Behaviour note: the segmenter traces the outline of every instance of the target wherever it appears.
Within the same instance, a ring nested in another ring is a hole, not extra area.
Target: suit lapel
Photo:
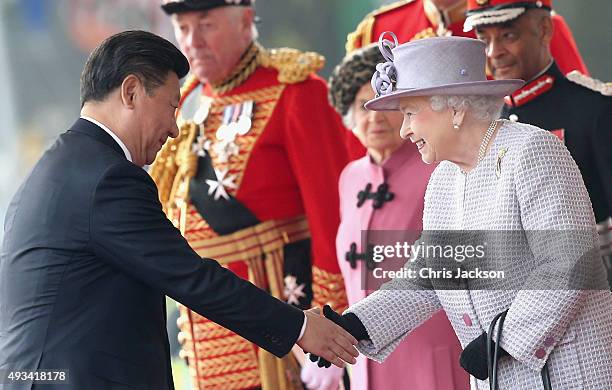
[[[87,135],[110,147],[116,151],[122,156],[125,157],[125,155],[122,149],[118,143],[105,131],[101,128],[95,124],[89,121],[82,118],[79,118],[68,131]]]

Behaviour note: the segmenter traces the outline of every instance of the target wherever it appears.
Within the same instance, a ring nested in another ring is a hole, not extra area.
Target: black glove
[[[324,316],[341,327],[348,332],[359,341],[369,339],[367,331],[362,323],[356,315],[352,313],[348,313],[344,315],[341,315],[335,312],[328,304],[323,307],[323,312]],[[325,359],[313,354],[310,354],[310,361],[315,362],[318,360],[317,366],[329,368],[332,364]]]
[[[489,375],[488,371],[487,350],[487,334],[483,332],[483,334],[468,344],[460,355],[460,364],[466,372],[478,379],[483,380],[487,379]],[[505,356],[509,356],[509,353],[500,347],[498,354],[498,359]],[[492,340],[492,346],[495,347],[495,342]]]

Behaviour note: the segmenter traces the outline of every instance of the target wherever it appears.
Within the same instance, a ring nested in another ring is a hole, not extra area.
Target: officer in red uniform
[[[497,1],[479,0],[406,0],[390,4],[368,14],[358,26],[356,30],[348,35],[346,46],[347,55],[356,48],[362,47],[376,41],[383,31],[393,31],[397,36],[399,43],[434,36],[448,35],[474,37],[473,25],[465,24],[466,16],[466,11],[470,11],[472,16],[467,21],[474,20],[474,13],[486,9],[494,9]],[[571,32],[564,20],[559,14],[553,13],[554,34],[551,43],[552,54],[564,74],[573,70],[577,70],[584,74],[588,74]],[[365,150],[356,138],[352,136],[346,138],[351,160],[365,155]],[[503,3],[526,3],[522,1],[509,1]]]
[[[502,114],[504,118],[534,125],[552,132],[564,143],[579,167],[591,200],[596,221],[599,225],[602,241],[602,248],[609,264],[609,255],[612,250],[611,228],[612,204],[612,132],[610,127],[612,122],[612,93],[610,85],[591,78],[576,71],[565,75],[551,54],[554,23],[551,17],[552,0],[537,1],[533,0],[518,1],[512,0],[469,0],[466,26],[475,28],[477,36],[487,44],[487,61],[489,69],[495,79],[522,79],[527,81],[525,85],[507,98]]]
[[[326,83],[314,73],[323,66],[324,59],[316,53],[305,53],[292,49],[267,50],[257,43],[252,0],[169,0],[161,7],[171,16],[179,46],[189,59],[192,71],[184,85],[177,117],[181,130],[178,138],[166,142],[150,171],[159,188],[159,194],[168,216],[182,232],[194,250],[203,257],[213,258],[278,298],[302,308],[330,303],[339,310],[346,308],[346,296],[335,254],[334,237],[339,223],[337,185],[339,174],[347,161],[341,120],[328,103]],[[197,389],[300,388],[300,383],[290,383],[285,372],[298,369],[290,356],[279,360],[233,333],[222,328],[182,306],[179,321],[183,356],[187,358],[194,385]],[[293,375],[299,381],[299,372]]]

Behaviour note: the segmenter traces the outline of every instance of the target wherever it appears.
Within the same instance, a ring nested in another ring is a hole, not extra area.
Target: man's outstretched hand
[[[318,355],[329,362],[340,368],[344,367],[345,363],[356,364],[356,358],[359,354],[355,347],[357,340],[346,331],[336,324],[319,314],[320,309],[311,309],[305,312],[307,319],[306,328],[302,337],[297,343],[305,352]]]
[[[351,334],[356,340],[365,340],[369,338],[367,331],[362,323],[357,316],[352,313],[341,315],[335,312],[329,305],[324,305],[323,312],[324,316],[343,328],[345,330]],[[311,352],[309,357],[312,362],[317,362],[318,367],[330,367],[331,365],[330,361],[323,356]]]

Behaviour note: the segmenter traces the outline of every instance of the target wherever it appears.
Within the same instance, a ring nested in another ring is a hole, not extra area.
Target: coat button
[[[471,319],[469,315],[467,314],[463,314],[463,320],[466,326],[471,327],[473,324]]]
[[[543,348],[539,348],[535,353],[535,355],[538,359],[542,359],[546,356],[546,352]]]
[[[510,115],[509,116],[509,120],[513,122],[518,122],[519,118],[516,114],[512,114]]]
[[[544,340],[544,345],[547,347],[552,347],[554,345],[555,341],[555,339],[553,337],[549,336]]]

